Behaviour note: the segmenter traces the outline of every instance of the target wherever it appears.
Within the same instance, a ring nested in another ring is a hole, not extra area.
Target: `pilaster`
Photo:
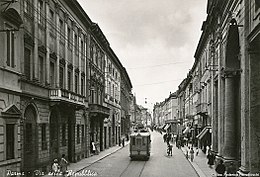
[[[38,0],[34,0],[34,8],[37,9],[33,11],[34,13],[34,50],[33,61],[34,65],[33,69],[34,67],[33,74],[33,79],[38,79],[38,20],[39,14],[37,12],[39,9],[38,4]]]
[[[73,67],[72,72],[72,78],[71,76],[72,80],[72,91],[75,91],[75,45],[74,47],[75,41],[75,34],[76,24],[73,20],[72,25],[72,63]]]
[[[49,29],[50,27],[48,22],[48,18],[46,18],[46,51],[47,49],[46,54],[46,83],[49,84],[50,82],[50,77],[49,79],[50,71],[50,50],[49,46],[50,47],[49,43],[50,43],[49,39],[50,39]],[[46,17],[49,17],[49,2],[50,1],[46,0]]]
[[[68,86],[68,78],[67,80],[68,76],[68,20],[69,16],[66,12],[64,15],[65,19],[64,17],[65,21],[64,19],[65,36],[65,72],[64,77],[65,75],[65,79],[64,81],[65,85],[64,85],[67,90]]]
[[[56,21],[56,31],[55,29],[56,35],[56,52],[57,56],[56,65],[56,87],[60,87],[60,81],[59,77],[60,77],[59,73],[59,69],[60,65],[59,62],[60,58],[60,54],[59,52],[60,48],[59,44],[60,46],[60,39],[59,30],[60,32],[59,23],[59,14],[60,6],[57,2],[55,5],[55,9],[56,15],[55,13]]]

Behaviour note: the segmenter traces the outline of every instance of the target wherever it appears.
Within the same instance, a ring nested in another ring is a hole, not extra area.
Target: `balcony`
[[[89,104],[89,108],[90,116],[96,117],[100,117],[99,116],[103,118],[109,117],[110,113],[110,109],[101,105],[97,104]]]
[[[56,88],[58,89],[53,89],[49,90],[49,98],[52,100],[50,101],[62,102],[60,101],[65,102],[66,102],[79,105],[85,106],[87,102],[85,101],[85,97],[80,95],[64,89]]]
[[[198,105],[197,103],[196,109],[196,113],[199,114],[207,114],[208,110],[207,110],[208,108],[208,104],[206,103],[199,103]]]

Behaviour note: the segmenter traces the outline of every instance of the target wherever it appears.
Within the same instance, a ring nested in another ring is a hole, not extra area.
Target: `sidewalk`
[[[216,176],[216,174],[214,168],[210,168],[207,163],[208,160],[207,159],[206,154],[203,153],[201,149],[199,149],[199,153],[197,157],[195,154],[193,162],[191,162],[190,157],[188,160],[193,167],[196,171],[200,177],[209,177]],[[183,147],[181,149],[183,152],[185,156],[186,152],[187,146]]]
[[[76,173],[93,164],[114,153],[121,149],[121,148],[126,148],[126,147],[129,143],[129,141],[126,141],[124,147],[123,146],[119,146],[117,145],[113,147],[110,147],[110,148],[100,152],[98,155],[94,155],[87,158],[83,159],[80,161],[76,163],[70,163],[68,167],[68,170],[71,170]],[[52,175],[45,175],[42,177],[52,177]]]

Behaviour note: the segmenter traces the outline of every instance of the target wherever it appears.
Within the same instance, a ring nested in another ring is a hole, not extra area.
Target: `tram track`
[[[142,162],[142,164],[141,168],[137,168],[141,170],[138,170],[138,174],[135,174],[135,176],[141,177],[142,174],[144,169],[147,162],[148,161],[136,161],[130,160],[128,164],[124,170],[122,172],[119,177],[130,176],[127,174],[130,174],[136,172],[137,167],[140,167],[140,163]]]

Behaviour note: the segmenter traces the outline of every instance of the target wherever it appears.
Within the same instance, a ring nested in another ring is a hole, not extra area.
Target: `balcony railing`
[[[49,90],[49,98],[54,101],[66,101],[72,103],[78,104],[85,105],[85,97],[80,95],[67,90],[56,88],[58,89],[53,89]]]

